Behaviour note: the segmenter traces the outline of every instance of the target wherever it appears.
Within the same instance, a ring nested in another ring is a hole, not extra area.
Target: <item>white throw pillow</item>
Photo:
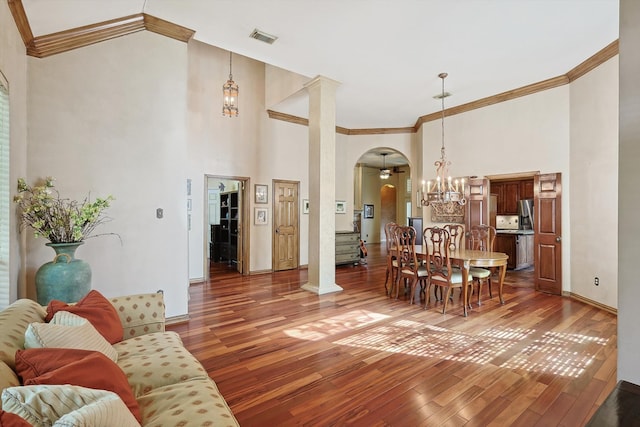
[[[25,332],[25,348],[68,348],[99,351],[117,363],[117,352],[111,345],[95,328],[88,320],[69,312],[64,311],[60,311],[55,314],[50,323],[31,323]]]
[[[21,417],[36,427],[89,427],[109,427],[118,426],[126,427],[141,426],[118,395],[112,392],[68,385],[37,385],[6,388],[2,393],[3,409]]]

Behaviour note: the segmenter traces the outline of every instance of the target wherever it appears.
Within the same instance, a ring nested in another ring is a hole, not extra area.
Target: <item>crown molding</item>
[[[186,42],[192,37],[195,32],[189,29],[147,14],[141,13],[114,19],[41,36],[34,37],[31,29],[21,0],[7,0],[15,22],[27,50],[27,55],[42,58],[61,53],[137,32],[146,30],[181,41]]]
[[[444,116],[450,116],[455,115],[507,101],[539,92],[567,84],[570,82],[566,75],[562,75],[557,77],[549,79],[519,88],[511,90],[464,104],[449,108],[444,110]],[[424,123],[440,119],[442,116],[442,111],[419,117],[414,127],[417,129]]]
[[[181,41],[186,43],[192,38],[196,31],[183,27],[165,20],[147,14],[143,14],[144,18],[145,29],[152,32]]]
[[[398,128],[383,128],[361,129],[350,129],[338,126],[336,126],[336,133],[347,135],[361,135],[384,134],[412,133],[416,131],[412,127]],[[267,109],[268,117],[272,119],[283,121],[304,126],[308,126],[308,119]]]
[[[570,82],[572,82],[605,62],[615,56],[619,53],[619,40],[615,40],[604,48],[571,70],[566,74]]]
[[[24,44],[27,46],[31,43],[34,37],[29,24],[28,19],[21,0],[8,0],[8,5],[13,17]]]

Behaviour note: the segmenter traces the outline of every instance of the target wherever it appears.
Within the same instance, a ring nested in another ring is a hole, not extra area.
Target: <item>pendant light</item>
[[[239,112],[238,109],[238,97],[239,89],[237,84],[233,81],[232,70],[232,53],[230,50],[229,55],[229,78],[223,86],[223,107],[222,112],[224,117],[237,117]]]
[[[452,176],[448,176],[448,168],[451,162],[446,159],[445,148],[445,140],[444,123],[445,113],[444,98],[451,95],[445,92],[444,80],[448,74],[442,73],[437,76],[442,79],[442,93],[438,96],[442,101],[441,125],[442,131],[442,135],[441,158],[434,163],[436,167],[436,181],[422,181],[422,198],[421,203],[425,206],[436,203],[456,203],[460,205],[467,204],[464,195],[465,182],[464,178],[452,180]]]

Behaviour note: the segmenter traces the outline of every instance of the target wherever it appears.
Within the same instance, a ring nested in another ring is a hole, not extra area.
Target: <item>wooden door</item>
[[[561,173],[539,174],[534,177],[534,232],[534,253],[535,277],[535,290],[558,295],[562,294],[562,254],[561,215]]]
[[[273,201],[273,218],[272,259],[273,271],[287,270],[298,268],[299,256],[299,211],[298,182],[273,180],[273,187],[274,194]]]
[[[489,224],[490,220],[489,191],[489,180],[485,178],[473,178],[469,180],[469,184],[465,189],[465,196],[467,200],[467,205],[465,211],[465,223],[466,233],[468,238],[468,232],[472,225]],[[469,247],[469,239],[467,238],[467,247]]]

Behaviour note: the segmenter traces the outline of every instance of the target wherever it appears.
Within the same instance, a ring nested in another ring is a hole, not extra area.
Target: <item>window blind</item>
[[[10,216],[10,178],[9,169],[10,165],[9,110],[9,97],[8,84],[4,79],[4,77],[0,71],[0,310],[10,304],[11,297],[9,264],[10,258],[10,238],[9,234]]]

